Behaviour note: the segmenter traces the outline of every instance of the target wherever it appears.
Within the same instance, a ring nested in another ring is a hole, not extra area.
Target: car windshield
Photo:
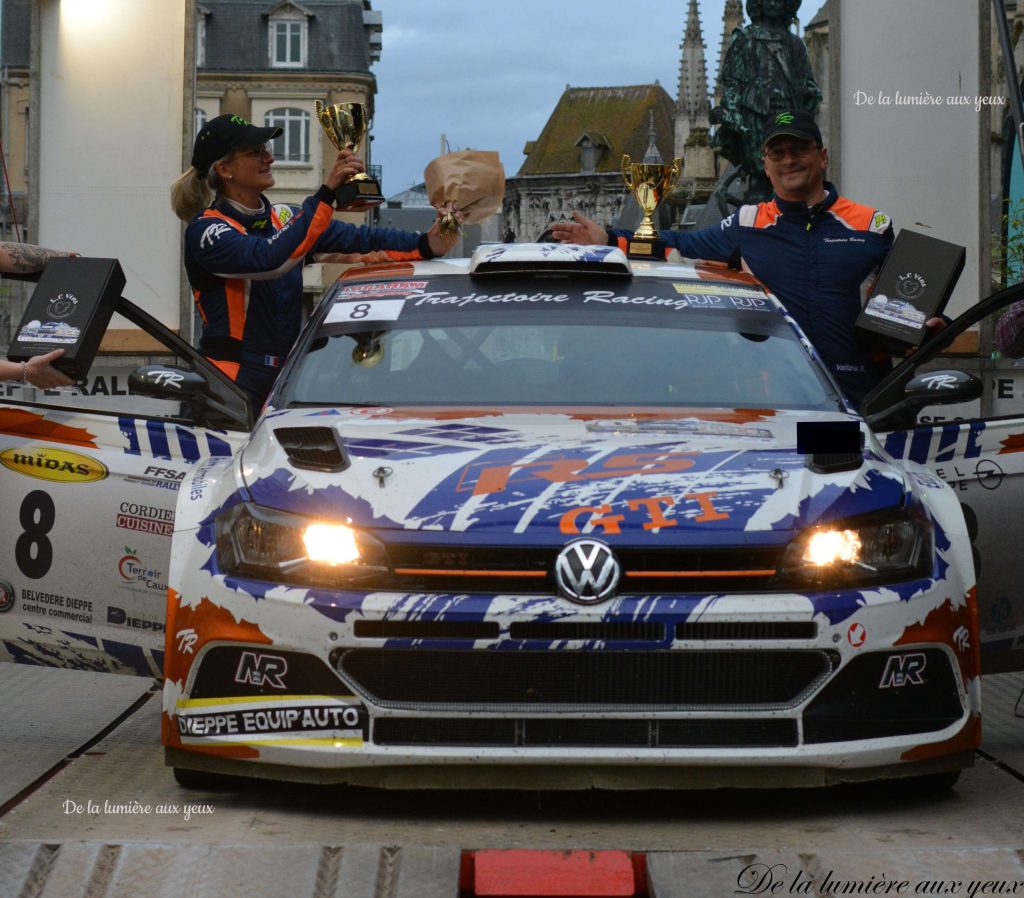
[[[529,405],[584,405],[835,409],[838,398],[791,328],[767,299],[753,308],[703,308],[683,305],[673,282],[663,282],[653,292],[651,283],[629,286],[624,303],[601,303],[593,294],[613,291],[581,291],[581,295],[520,293],[523,302],[422,305],[422,290],[407,297],[362,301],[338,298],[311,339],[307,341],[275,400],[275,405],[355,405],[392,406],[424,404],[448,406]],[[654,302],[662,293],[672,306],[660,306]],[[547,295],[552,301],[529,301],[532,295]]]

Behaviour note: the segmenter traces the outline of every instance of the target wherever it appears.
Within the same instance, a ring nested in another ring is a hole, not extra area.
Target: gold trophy
[[[346,148],[355,152],[365,136],[369,124],[365,105],[358,103],[340,103],[328,105],[316,99],[315,113],[330,142],[339,150]],[[336,189],[336,206],[338,210],[361,211],[380,205],[384,201],[379,182],[362,171]]]
[[[658,231],[654,225],[652,215],[663,198],[676,186],[683,165],[680,158],[675,158],[670,165],[645,163],[632,163],[629,154],[624,154],[622,160],[622,173],[626,186],[633,194],[643,213],[642,221],[629,242],[628,254],[631,258],[648,259],[664,259],[666,246],[665,242],[659,239]]]

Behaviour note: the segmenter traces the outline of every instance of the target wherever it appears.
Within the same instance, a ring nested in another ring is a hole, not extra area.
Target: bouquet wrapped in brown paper
[[[459,231],[459,220],[452,210],[453,206],[458,209],[464,224],[481,222],[499,208],[504,195],[505,177],[497,152],[489,151],[463,150],[449,153],[432,160],[425,169],[424,175],[429,201],[435,208],[444,209],[440,224],[441,232],[451,234]]]

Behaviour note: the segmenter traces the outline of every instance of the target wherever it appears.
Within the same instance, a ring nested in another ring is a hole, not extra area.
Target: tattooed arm
[[[43,268],[50,258],[74,255],[74,253],[47,249],[33,245],[14,242],[6,242],[0,241],[0,271],[6,272],[23,273],[37,272]]]

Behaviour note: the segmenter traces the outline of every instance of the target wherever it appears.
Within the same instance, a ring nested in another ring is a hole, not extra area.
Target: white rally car
[[[1024,436],[1021,418],[981,418],[979,380],[962,371],[928,369],[940,341],[900,367],[865,403],[865,419],[850,410],[809,345],[775,299],[745,274],[680,262],[631,262],[611,247],[489,246],[471,259],[353,269],[326,293],[301,335],[263,413],[255,422],[244,396],[185,344],[127,303],[122,313],[168,346],[168,361],[133,373],[131,398],[108,389],[30,396],[11,386],[0,406],[0,495],[7,517],[0,543],[0,657],[28,663],[164,676],[163,737],[168,762],[186,785],[223,774],[359,784],[523,787],[797,785],[907,775],[951,784],[980,741],[980,648],[1006,659],[1024,631],[1011,565],[983,563],[987,547],[1006,539],[999,506],[1014,494]],[[912,423],[919,410],[952,401],[967,419],[956,423]],[[965,316],[944,335],[950,340],[976,319]]]

